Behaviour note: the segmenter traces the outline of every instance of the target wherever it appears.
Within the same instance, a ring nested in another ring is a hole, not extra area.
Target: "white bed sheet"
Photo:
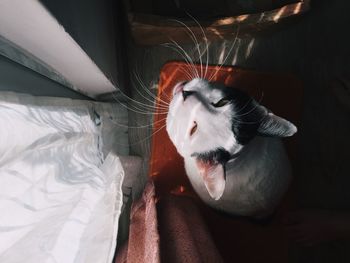
[[[85,263],[111,262],[115,251],[119,217],[122,204],[122,193],[121,188],[124,172],[118,157],[112,152],[104,159],[101,136],[103,125],[100,114],[96,114],[96,104],[56,98],[44,98],[8,93],[0,93],[0,254],[0,262],[17,262],[36,263],[40,262]]]

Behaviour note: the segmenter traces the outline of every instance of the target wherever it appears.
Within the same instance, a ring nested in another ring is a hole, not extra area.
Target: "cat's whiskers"
[[[242,107],[236,112],[234,113],[238,114],[242,112],[254,99],[252,98],[251,97],[243,107]]]
[[[123,107],[133,112],[145,115],[154,115],[155,113],[155,111],[147,111],[150,109],[143,106],[144,108],[142,108],[142,102],[140,105],[137,104],[141,102],[139,102],[134,100],[127,96],[127,99],[132,100],[130,101],[132,102],[127,105],[119,100],[117,96],[115,95],[113,95],[114,99]],[[165,112],[157,112],[157,114],[164,115],[168,114],[167,113],[167,111],[163,111]],[[137,103],[135,104],[130,104],[132,103]]]
[[[233,119],[233,120],[238,123],[243,124],[257,124],[261,122],[259,121],[254,121],[250,122],[242,121],[238,119],[237,120],[234,116]]]
[[[156,110],[157,110],[155,106],[146,104],[136,100],[130,97],[123,92],[118,85],[114,82],[112,78],[109,78],[113,85],[119,90],[119,94],[120,94],[125,98],[127,103],[124,102],[119,100],[117,94],[113,93],[112,94],[113,99],[117,101],[123,107],[127,109],[136,113],[138,113],[146,115],[153,115],[155,111]],[[168,109],[166,108],[167,109],[162,112],[159,113],[161,114],[166,114]]]
[[[168,48],[169,48],[179,54],[186,62],[186,63],[190,65],[193,72],[194,72],[194,66],[183,53],[179,50],[178,50],[177,46],[173,43],[164,43],[162,45]],[[193,75],[192,76],[192,72],[188,72],[183,70],[182,72],[185,74],[188,79],[190,79],[194,78],[195,74]]]
[[[168,108],[167,106],[163,106],[160,102],[158,105],[158,107],[154,105],[148,105],[149,104],[140,105],[139,103],[139,106],[147,108],[145,107],[147,107],[148,110],[160,112],[167,112]],[[149,99],[141,93],[138,91],[137,91],[139,95],[143,97],[146,101],[150,101],[149,102],[153,103],[155,102],[150,99]],[[144,106],[146,105],[148,106]]]
[[[240,110],[236,112],[236,114],[241,112],[255,99],[251,98],[247,101],[247,102]],[[260,97],[258,101],[259,104],[262,102],[264,95],[263,91],[262,90]]]
[[[187,15],[191,17],[193,19],[200,29],[202,33],[204,41],[206,46],[203,53],[199,56],[202,57],[206,52],[206,61],[205,70],[201,77],[205,79],[206,79],[207,75],[209,60],[209,48],[208,39],[203,28],[200,23],[199,23],[197,19],[194,18],[191,14],[187,13]],[[201,62],[201,67],[202,69],[203,65]]]
[[[242,114],[236,115],[236,117],[241,117],[249,114],[258,108],[260,103],[261,103],[261,102],[263,98],[264,94],[262,91],[262,94],[258,102],[259,103],[255,103],[257,104],[250,110],[249,111]]]
[[[130,146],[137,145],[140,143],[144,142],[144,141],[148,140],[158,133],[164,128],[166,127],[166,124],[163,125],[159,128],[157,129],[148,136],[140,140],[135,142],[136,143],[131,143],[129,144]]]
[[[151,123],[143,125],[139,125],[136,122],[136,126],[131,126],[130,124],[126,125],[119,123],[114,120],[109,120],[117,125],[128,128],[135,129],[142,129],[153,130],[151,134],[143,139],[134,141],[134,143],[129,143],[124,145],[120,143],[115,144],[117,145],[124,146],[129,146],[137,145],[150,139],[154,135],[160,132],[164,128],[166,127],[165,121],[168,113],[168,107],[163,108],[167,110],[159,110],[159,107],[153,106],[150,108],[151,105],[145,104],[130,97],[125,94],[118,86],[119,85],[114,84],[120,91],[120,92],[129,102],[128,106],[123,102],[121,102],[115,94],[112,95],[117,102],[123,107],[130,111],[134,112],[138,114],[147,115],[155,115],[155,114],[165,116],[160,119]],[[154,127],[160,124],[164,124],[155,130]],[[142,109],[142,107],[148,109],[146,110]],[[155,111],[147,111],[151,109]]]
[[[210,76],[209,81],[210,82],[215,76],[215,75],[222,67],[226,62],[226,61],[231,53],[236,44],[238,38],[239,32],[239,26],[238,26],[236,34],[234,41],[229,50],[223,62],[221,63],[220,64],[219,68],[215,70],[213,74]]]
[[[159,106],[153,105],[148,105],[148,110],[152,110],[152,112],[167,112],[168,110],[168,106],[164,105],[163,106],[161,102],[157,105]],[[141,93],[142,92],[137,91],[140,96],[143,96],[141,97],[145,99],[143,100],[149,101],[149,102],[154,104],[155,102],[155,101],[148,98]],[[145,107],[145,106],[140,105],[140,106]],[[146,103],[145,105],[147,105]]]
[[[189,26],[188,26],[183,22],[179,20],[174,19],[174,21],[185,27],[186,31],[188,32],[190,37],[192,40],[198,53],[198,57],[200,65],[200,74],[199,76],[197,69],[197,77],[199,78],[203,78],[203,71],[202,66],[203,68],[202,57],[202,52],[201,52],[199,43],[197,38],[193,31],[191,30]]]
[[[151,92],[149,90],[145,84],[143,82],[138,74],[138,73],[135,72],[135,77],[137,81],[138,81],[140,85],[142,90],[146,92],[147,93],[145,94],[150,96],[150,98],[147,98],[147,96],[144,96],[140,91],[139,93],[144,99],[152,103],[151,107],[157,110],[161,109],[166,110],[167,110],[169,106],[169,102],[166,101],[160,98],[158,98]],[[158,105],[156,106],[155,104],[157,101]]]
[[[235,116],[231,118],[233,119],[233,120],[238,123],[243,124],[252,124],[256,122],[244,122],[238,119],[237,120]],[[227,111],[231,111],[231,110],[230,108],[226,108],[223,112],[222,110],[222,113],[226,113]],[[246,105],[247,105],[250,103],[248,102]],[[252,100],[253,99],[249,100],[252,101]]]
[[[139,83],[141,87],[146,93],[148,95],[152,98],[150,99],[145,96],[140,92],[139,93],[144,99],[154,104],[157,100],[158,102],[158,106],[151,106],[154,107],[156,109],[158,108],[167,110],[169,105],[170,105],[169,102],[162,100],[164,99],[158,98],[151,92],[149,90],[146,86],[141,79],[140,75],[135,71],[134,74],[136,79]]]
[[[142,125],[138,125],[137,121],[136,124],[138,126],[133,126],[122,124],[112,119],[109,120],[112,122],[112,123],[117,125],[121,127],[137,129],[140,128],[148,128],[149,130],[153,130],[153,126],[157,124],[162,123],[166,120],[166,116],[165,118],[163,118],[159,120],[153,122],[149,124]]]
[[[199,78],[199,75],[197,70],[192,59],[188,54],[176,41],[172,40],[171,39],[172,43],[170,43],[164,44],[171,48],[175,51],[181,56],[184,58],[184,59],[191,67],[193,75],[191,74],[190,73],[190,78]]]
[[[120,146],[132,146],[139,145],[139,144],[148,140],[153,136],[158,133],[164,128],[167,126],[165,125],[162,126],[153,132],[148,136],[140,140],[137,140],[133,142],[135,143],[130,143],[130,142],[126,144],[120,143],[115,143],[115,145]],[[126,126],[129,128],[133,128],[134,127]],[[139,128],[135,126],[134,128]],[[149,129],[149,130],[153,130],[151,129],[153,128]]]
[[[121,95],[126,98],[126,99],[128,102],[128,106],[124,106],[128,109],[136,113],[147,114],[154,114],[156,110],[158,112],[156,113],[164,114],[162,113],[167,113],[168,109],[168,107],[165,107],[161,109],[161,112],[156,106],[143,103],[137,100],[133,99],[125,94],[125,93],[121,91]],[[115,95],[114,99],[121,103]],[[121,104],[125,105],[124,103]],[[138,89],[137,92],[139,92]]]
[[[156,108],[157,107],[151,105],[145,104],[136,100],[132,99],[129,97],[126,98],[129,100],[129,105],[133,107],[138,110],[144,110],[150,113],[154,113],[157,109],[158,112],[160,110]],[[167,108],[160,112],[166,112],[168,108]]]
[[[170,104],[164,105],[163,105],[161,101],[158,101],[158,105],[160,105],[160,107],[153,105],[146,104],[132,98],[123,92],[119,85],[115,82],[111,76],[109,78],[111,82],[118,91],[119,89],[119,93],[124,99],[125,97],[126,101],[120,101],[117,94],[116,93],[112,93],[112,95],[113,99],[117,101],[120,105],[130,111],[134,112],[138,114],[147,115],[156,115],[154,114],[163,115],[167,115],[168,111],[168,105]]]

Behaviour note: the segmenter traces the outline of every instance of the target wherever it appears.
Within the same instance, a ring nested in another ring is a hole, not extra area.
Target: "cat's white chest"
[[[283,146],[281,140],[276,138],[257,137],[246,147],[248,147],[238,158],[228,162],[225,167],[226,171],[226,184],[224,192],[222,196],[219,200],[214,200],[208,193],[195,162],[195,158],[185,158],[185,164],[186,172],[196,192],[204,202],[213,207],[231,214],[257,217],[264,216],[272,212],[281,199],[288,187],[291,176],[291,172],[290,165]]]

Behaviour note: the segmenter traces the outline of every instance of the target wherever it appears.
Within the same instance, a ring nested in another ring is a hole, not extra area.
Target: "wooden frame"
[[[195,34],[197,38],[204,38],[202,30],[198,24],[202,27],[208,40],[232,39],[240,35],[248,35],[258,31],[264,30],[272,25],[288,20],[293,17],[300,15],[306,12],[310,9],[310,4],[311,0],[301,0],[300,2],[284,5],[283,7],[272,10],[259,13],[234,16],[197,22],[193,20],[180,20],[176,21],[165,17],[152,15],[129,13],[128,17],[132,36],[137,44],[144,45],[151,45],[167,43],[173,40],[179,43],[184,43],[192,41],[187,31],[182,23],[186,24],[191,31]]]

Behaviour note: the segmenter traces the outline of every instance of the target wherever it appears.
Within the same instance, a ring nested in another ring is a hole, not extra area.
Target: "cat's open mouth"
[[[222,148],[211,151],[203,153],[195,153],[190,156],[196,158],[196,164],[205,186],[211,198],[215,200],[219,200],[223,194],[225,189],[226,179],[225,170],[225,166],[226,162],[231,158],[229,152]]]

